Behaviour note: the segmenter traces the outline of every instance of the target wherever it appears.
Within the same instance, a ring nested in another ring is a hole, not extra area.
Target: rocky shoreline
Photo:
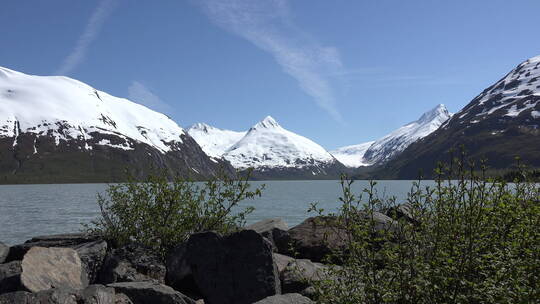
[[[282,219],[272,219],[261,221],[224,237],[212,231],[193,234],[187,242],[180,244],[169,253],[165,261],[150,250],[136,244],[131,244],[117,248],[99,237],[80,233],[35,237],[22,244],[10,246],[0,243],[0,303],[54,303],[137,304],[141,303],[216,304],[244,304],[312,303],[315,291],[310,282],[328,277],[328,267],[340,267],[323,264],[325,255],[345,245],[342,231],[331,226],[332,217],[313,217],[290,229]],[[396,222],[385,214],[377,213],[374,217],[381,229],[391,228]]]

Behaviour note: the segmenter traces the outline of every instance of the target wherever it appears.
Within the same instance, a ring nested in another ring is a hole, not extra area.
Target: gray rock
[[[340,263],[339,255],[346,250],[348,237],[348,233],[338,222],[336,217],[332,216],[319,216],[309,218],[300,224],[290,229],[286,235],[276,241],[279,253],[286,254],[296,253],[296,256],[316,262],[324,262],[327,258],[331,258],[331,262]],[[394,232],[398,228],[397,223],[389,217],[379,212],[373,212],[371,215],[361,212],[353,219],[355,222],[366,221],[373,221],[373,225],[375,233]]]
[[[21,284],[28,290],[32,292],[37,292],[54,288],[65,287],[75,289],[84,289],[88,284],[88,280],[80,259],[77,252],[73,249],[69,248],[54,248],[32,247],[25,255],[22,262]]]
[[[164,264],[158,256],[154,254],[151,250],[135,244],[132,244],[116,249],[108,253],[104,261],[99,275],[98,282],[105,284],[117,282],[155,281],[161,283],[165,283],[166,268]]]
[[[37,304],[35,295],[29,292],[23,291],[15,291],[17,292],[13,292],[0,294],[0,304]]]
[[[115,299],[114,303],[117,304],[133,304],[133,302],[127,296],[127,295],[120,293],[116,293],[115,295]]]
[[[417,225],[420,223],[418,220],[413,214],[411,205],[408,203],[404,204],[402,204],[389,208],[385,213],[387,216],[395,220],[398,220],[403,219],[408,222],[412,224]]]
[[[21,261],[14,261],[4,264],[0,264],[0,294],[5,293],[17,291],[22,289],[20,279],[20,275],[22,272]]]
[[[313,281],[317,281],[326,278],[327,267],[320,263],[315,263],[306,259],[298,259],[290,262],[280,274],[280,277],[282,285],[282,293],[301,293],[305,290],[310,287]]]
[[[90,285],[80,293],[80,297],[79,304],[81,301],[85,304],[115,304],[116,299],[115,292],[114,288],[106,287],[102,285]]]
[[[23,257],[30,248],[35,247],[67,247],[71,248],[84,243],[89,243],[98,240],[98,236],[86,234],[87,233],[75,233],[73,234],[61,234],[57,235],[41,236],[35,237],[27,241],[23,244],[15,245],[10,248],[8,256],[6,261],[22,260]]]
[[[211,304],[221,303],[226,304],[232,303],[236,304],[253,303],[266,297],[280,293],[280,283],[276,265],[273,258],[271,244],[259,234],[252,230],[245,230],[223,237],[213,232],[198,233],[191,236],[187,244],[187,260],[193,274],[194,281],[204,297],[206,303]]]
[[[6,261],[6,257],[7,259],[9,253],[10,247],[5,244],[1,242],[0,243],[0,264],[4,263]]]
[[[275,218],[273,219],[266,219],[255,223],[245,227],[246,230],[254,230],[259,233],[264,233],[270,231],[275,228],[287,231],[289,229],[287,224],[280,218]]]
[[[302,296],[303,295],[292,293],[294,294],[291,294],[275,295],[256,302],[253,304],[310,304],[314,303],[313,301],[306,297]]]
[[[154,282],[147,281],[145,282],[125,282],[109,284],[108,287],[114,288],[117,293],[125,294],[132,302],[134,304],[144,304],[148,303],[163,304],[196,304],[193,300],[179,292],[168,286]]]
[[[84,269],[88,276],[89,284],[95,283],[100,270],[103,264],[105,257],[107,253],[107,242],[100,240],[88,243],[84,243],[77,245],[73,247],[77,252],[83,264]]]
[[[69,288],[56,288],[40,291],[36,293],[31,293],[23,291],[13,292],[0,295],[0,304],[8,303],[13,304],[25,303],[32,304],[115,304],[115,296],[114,289],[99,285],[92,285],[83,290],[77,290]],[[129,302],[124,303],[128,304]]]
[[[274,253],[273,255],[278,271],[279,274],[281,274],[286,268],[288,264],[295,261],[295,259],[294,258],[284,255],[278,253]]]
[[[34,292],[35,299],[33,303],[62,304],[77,304],[80,297],[79,291],[73,289],[67,288],[52,288],[54,289],[45,290],[35,293]]]
[[[281,239],[287,234],[288,226],[281,218],[277,218],[273,219],[266,219],[245,227],[246,230],[253,230],[259,233],[266,238],[272,243],[273,247],[273,251],[277,251],[276,240]]]
[[[296,256],[318,262],[323,261],[330,254],[342,251],[346,247],[347,232],[336,225],[336,218],[327,216],[319,216],[306,219],[305,221],[289,230],[287,235],[275,241],[278,248],[278,252],[284,254],[296,254]]]

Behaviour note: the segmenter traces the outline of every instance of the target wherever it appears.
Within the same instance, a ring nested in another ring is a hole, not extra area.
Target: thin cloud
[[[287,0],[231,0],[227,1],[215,0],[201,0],[194,3],[199,4],[210,20],[225,29],[249,41],[259,48],[271,54],[284,71],[297,80],[302,90],[312,97],[319,106],[330,114],[336,120],[342,123],[342,117],[337,109],[336,101],[329,76],[335,74],[339,74],[342,69],[342,64],[338,50],[333,47],[322,46],[306,33],[299,29],[293,24]]]
[[[102,0],[91,16],[87,24],[83,33],[80,37],[74,49],[65,59],[56,73],[58,75],[66,75],[70,73],[81,63],[85,56],[88,48],[93,41],[95,40],[101,29],[105,21],[110,15],[116,7],[118,0]]]
[[[158,96],[149,89],[144,85],[138,81],[133,81],[128,88],[128,98],[131,100],[144,105],[149,108],[164,113],[168,113],[172,108]]]

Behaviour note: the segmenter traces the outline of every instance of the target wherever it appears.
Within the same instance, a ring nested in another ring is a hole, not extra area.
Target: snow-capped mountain
[[[247,132],[240,132],[220,129],[203,123],[196,123],[187,129],[188,134],[195,139],[195,140],[201,147],[206,154],[214,158],[220,158],[226,151],[243,137],[245,136]]]
[[[40,175],[33,169],[40,168],[42,174],[50,174],[60,170],[59,177],[70,173],[63,166],[80,166],[88,171],[80,173],[90,175],[99,180],[110,180],[110,166],[134,167],[141,173],[141,160],[145,159],[144,166],[149,166],[179,170],[188,170],[195,175],[207,175],[217,165],[207,157],[193,139],[179,126],[167,116],[125,99],[112,96],[74,79],[56,76],[34,76],[0,67],[0,146],[2,174],[11,175]],[[66,176],[66,180],[77,180],[84,177]]]
[[[364,160],[364,155],[367,150],[375,141],[368,142],[356,145],[352,145],[339,148],[330,152],[333,156],[346,166],[352,168],[356,168],[371,165]]]
[[[525,124],[529,123],[530,126],[538,125],[538,120],[540,117],[540,56],[536,56],[523,62],[503,78],[490,87],[485,90],[473,100],[452,119],[452,123],[467,124],[478,124],[496,117],[501,120],[501,129],[493,131],[501,133],[506,131],[504,126],[511,122],[515,122],[514,118],[520,118]],[[445,127],[449,127],[448,123]]]
[[[348,167],[355,168],[385,163],[406,149],[412,143],[432,133],[437,129],[452,116],[448,111],[444,105],[440,104],[433,109],[425,113],[417,120],[408,124],[377,140],[356,145],[342,147],[330,152],[340,161]]]
[[[540,56],[536,56],[523,62],[504,77],[482,92],[460,111],[454,115],[437,130],[430,135],[412,145],[394,161],[388,164],[387,171],[398,172],[394,177],[403,178],[415,177],[421,167],[428,177],[437,161],[448,161],[448,150],[457,149],[463,145],[470,157],[477,160],[486,158],[489,167],[502,169],[509,168],[515,164],[515,156],[520,156],[522,162],[533,167],[540,167]]]
[[[322,147],[309,139],[287,130],[280,126],[272,117],[268,116],[263,120],[251,127],[245,135],[237,142],[228,149],[222,156],[232,164],[232,166],[241,170],[249,168],[254,168],[256,176],[274,176],[289,175],[289,177],[297,176],[303,174],[315,176],[321,176],[336,175],[345,167],[334,158],[331,154]]]
[[[365,151],[364,158],[364,162],[370,164],[380,164],[388,161],[406,149],[409,145],[418,140],[427,136],[436,130],[452,116],[443,104],[440,104],[433,109],[423,114],[419,119],[404,126],[376,141]]]

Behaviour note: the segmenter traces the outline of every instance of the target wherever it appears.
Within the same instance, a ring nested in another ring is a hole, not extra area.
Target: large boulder
[[[54,248],[32,247],[25,255],[22,261],[21,285],[31,292],[37,292],[54,288],[64,287],[75,289],[84,289],[88,284],[88,279],[79,256],[75,250],[70,248]]]
[[[202,294],[207,304],[226,304],[233,303],[237,304],[252,303],[272,295],[280,294],[280,284],[279,277],[272,253],[272,245],[258,233],[252,230],[244,230],[224,237],[214,232],[199,233],[192,235],[188,241],[186,251],[187,262],[191,270],[194,281]]]
[[[1,242],[0,243],[0,264],[4,263],[5,262],[7,257],[9,253],[10,247],[5,244]]]
[[[188,264],[187,253],[187,243],[182,243],[175,247],[169,254],[166,259],[166,284],[194,298],[201,297],[201,293],[194,280],[190,265]]]
[[[108,253],[104,261],[99,274],[98,282],[105,284],[117,282],[155,281],[159,283],[164,283],[166,272],[165,266],[160,257],[147,248],[136,244],[129,244],[129,245],[116,249]]]
[[[102,266],[107,253],[107,242],[101,240],[91,242],[72,246],[77,252],[83,264],[84,269],[88,276],[89,282],[91,284],[96,282],[97,278]]]
[[[22,260],[22,259],[28,250],[33,247],[65,247],[72,248],[85,243],[88,243],[99,240],[98,236],[85,233],[75,233],[71,234],[61,234],[55,235],[41,236],[35,237],[29,240],[22,244],[15,245],[10,248],[8,256],[6,261]]]
[[[246,227],[244,228],[247,230],[253,230],[257,232],[267,239],[272,243],[274,251],[277,251],[276,240],[282,239],[287,233],[288,225],[280,218],[275,218],[273,219],[268,219],[260,221]]]
[[[318,216],[316,217],[310,217],[300,224],[290,229],[287,235],[280,239],[276,240],[276,244],[278,248],[279,253],[292,255],[318,262],[324,261],[327,256],[333,253],[343,250],[346,246],[347,234],[346,230],[340,228],[336,221],[336,217],[324,216]]]
[[[306,297],[299,294],[293,294],[295,293],[291,294],[287,294],[277,295],[271,296],[259,301],[258,301],[253,304],[310,304],[314,303],[313,301]]]
[[[114,288],[115,292],[126,295],[130,299],[133,304],[144,304],[148,303],[159,304],[195,304],[195,301],[170,287],[156,282],[147,281],[145,282],[124,282],[109,284],[108,287]]]
[[[275,242],[278,247],[278,252],[284,254],[295,254],[295,256],[317,262],[325,262],[329,257],[332,263],[340,263],[339,255],[346,250],[348,238],[348,232],[339,222],[337,217],[333,216],[318,216],[306,219],[305,221],[289,230],[287,235]],[[355,222],[365,221],[373,221],[373,229],[375,233],[384,233],[397,231],[397,223],[391,218],[381,213],[377,212],[367,213],[363,212],[359,212],[354,219]]]
[[[22,289],[20,281],[20,275],[22,272],[21,261],[14,261],[4,264],[0,264],[0,294],[5,293],[17,291]]]
[[[326,266],[320,263],[316,263],[306,259],[297,259],[290,262],[280,274],[280,277],[282,285],[282,293],[295,293],[308,294],[307,289],[311,287],[311,282],[326,279],[328,270]]]

